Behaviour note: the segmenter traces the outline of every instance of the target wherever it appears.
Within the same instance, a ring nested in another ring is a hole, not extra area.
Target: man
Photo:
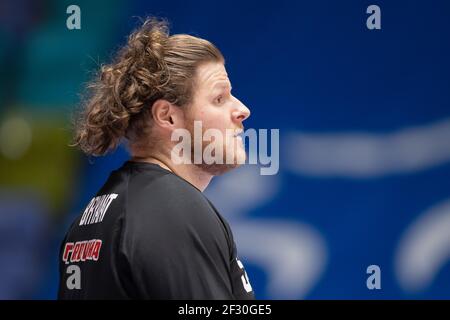
[[[232,233],[228,224],[202,193],[214,177],[240,165],[246,157],[240,134],[243,130],[243,121],[249,117],[250,111],[231,92],[231,85],[224,66],[224,58],[217,48],[206,40],[186,35],[169,35],[166,23],[155,19],[147,19],[140,28],[133,32],[113,63],[102,67],[98,78],[88,87],[91,91],[83,109],[76,128],[75,144],[89,155],[102,155],[113,149],[123,140],[127,141],[131,157],[122,167],[112,173],[105,184],[70,228],[61,246],[59,299],[254,299],[254,294],[243,266],[238,257]],[[185,132],[190,133],[189,152],[174,152],[181,142],[174,138]],[[217,135],[207,144],[195,131],[199,123],[203,134],[212,128]],[[213,146],[211,156],[222,155],[221,161],[203,161],[204,150]],[[200,143],[200,149],[193,148]]]

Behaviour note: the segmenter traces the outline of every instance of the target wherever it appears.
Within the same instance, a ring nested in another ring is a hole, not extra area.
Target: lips
[[[242,146],[243,144],[243,136],[244,132],[241,128],[241,130],[237,130],[234,135],[234,137],[238,143],[238,144]]]

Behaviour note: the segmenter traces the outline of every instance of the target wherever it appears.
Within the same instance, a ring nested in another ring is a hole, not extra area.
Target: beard
[[[188,121],[189,125],[186,129],[190,132],[191,138],[191,159],[201,159],[201,163],[196,163],[193,160],[192,163],[202,171],[211,175],[216,176],[221,175],[238,167],[244,163],[246,159],[246,153],[244,148],[238,140],[241,138],[225,136],[221,144],[214,140],[210,141],[203,141],[204,132],[209,129],[202,127],[201,140],[201,150],[195,149],[195,137],[193,125],[193,121]],[[207,148],[211,149],[212,146],[211,156],[214,158],[217,149],[222,149],[222,157],[217,162],[207,163],[204,160],[204,153]]]
[[[242,164],[238,161],[237,157],[237,153],[241,151],[237,150],[236,149],[240,147],[235,143],[235,150],[232,154],[232,160],[227,162],[226,156],[227,152],[231,152],[225,143],[222,147],[223,149],[222,153],[224,157],[220,163],[214,163],[208,164],[203,161],[199,164],[194,164],[204,172],[216,176],[221,175],[238,167]],[[202,155],[206,148],[211,142],[202,141]],[[191,154],[193,158],[195,152],[192,146]]]

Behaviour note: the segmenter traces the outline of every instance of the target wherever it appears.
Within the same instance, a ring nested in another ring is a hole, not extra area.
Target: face
[[[202,141],[202,146],[201,151],[204,156],[206,151],[214,149],[217,150],[222,149],[222,161],[210,164],[205,163],[202,157],[202,164],[195,164],[203,169],[202,170],[214,175],[218,175],[238,166],[245,162],[246,154],[242,139],[238,134],[244,132],[243,121],[248,118],[250,114],[250,110],[235,97],[231,93],[232,87],[223,63],[213,62],[203,64],[198,67],[195,81],[192,104],[186,109],[186,127],[190,132],[193,138],[192,145],[192,156],[194,156],[195,132],[194,121],[201,121],[202,137],[207,137],[207,131],[214,132],[213,137],[208,141]],[[219,132],[222,139],[215,138]],[[197,122],[197,133],[199,127]]]

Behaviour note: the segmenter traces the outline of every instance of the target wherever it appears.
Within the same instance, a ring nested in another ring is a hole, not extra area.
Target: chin
[[[206,172],[214,176],[218,176],[228,172],[239,167],[244,164],[245,164],[246,156],[245,150],[237,150],[239,151],[235,154],[234,161],[230,163],[226,163],[226,159],[224,157],[223,162],[223,163],[218,164],[220,163],[207,164],[203,163],[196,166],[201,167],[202,171]]]
[[[196,164],[202,171],[215,176],[218,176],[239,167],[245,163],[247,157],[245,149],[242,147],[234,145],[229,147],[228,151],[234,148],[234,152],[232,152],[233,156],[233,161],[229,161],[227,164],[226,152],[228,150],[224,148],[223,153],[224,157],[223,158],[222,163],[216,163],[208,164],[204,163],[200,164]]]
[[[243,163],[244,165],[247,158],[247,157],[246,153],[244,149],[239,149],[237,152],[235,159],[235,163],[239,166],[241,166]]]

